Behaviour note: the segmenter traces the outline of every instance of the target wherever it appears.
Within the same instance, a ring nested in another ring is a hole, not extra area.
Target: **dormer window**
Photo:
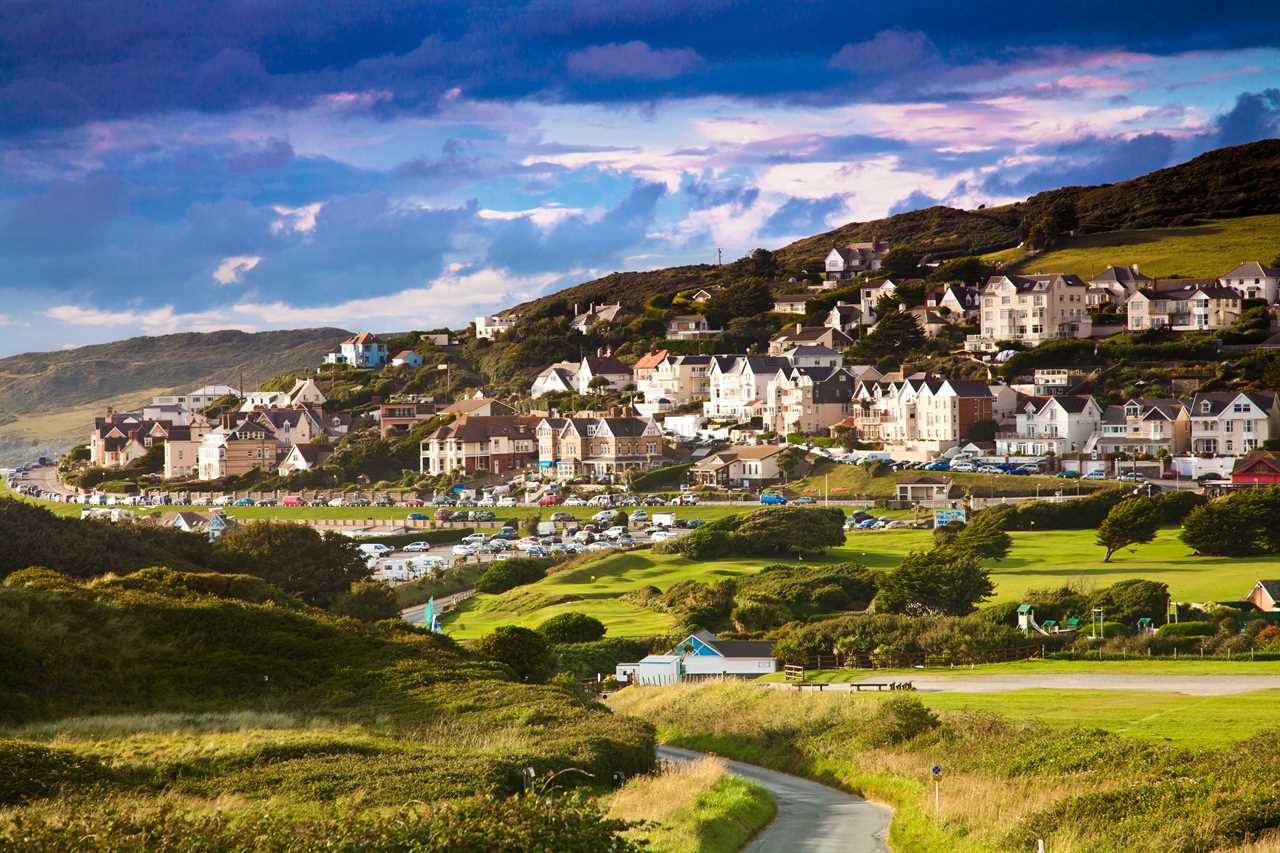
[[[1211,405],[1209,401],[1202,401],[1201,406],[1201,412],[1206,414],[1210,412],[1211,409]]]

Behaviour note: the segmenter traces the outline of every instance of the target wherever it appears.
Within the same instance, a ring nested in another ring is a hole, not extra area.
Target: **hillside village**
[[[1241,354],[1280,348],[1280,269],[1246,260],[1215,279],[1148,278],[1136,265],[1113,265],[1086,281],[1069,272],[1016,274],[990,268],[975,257],[932,263],[910,249],[875,240],[831,248],[820,274],[801,271],[782,282],[747,275],[739,284],[701,288],[647,303],[641,322],[621,303],[575,305],[561,318],[516,311],[478,318],[464,331],[382,336],[366,331],[344,339],[312,370],[282,377],[251,392],[220,384],[156,398],[136,411],[108,411],[96,419],[80,462],[102,482],[141,468],[154,486],[251,485],[273,478],[286,487],[393,478],[433,490],[463,480],[529,475],[540,481],[591,480],[616,484],[655,468],[691,464],[685,485],[758,491],[786,479],[784,447],[826,445],[828,459],[870,450],[901,464],[946,470],[1057,474],[1066,478],[1132,475],[1228,480],[1245,459],[1280,446],[1280,406],[1274,386],[1220,387],[1188,375],[1177,379],[1140,366],[1134,394],[1100,384],[1102,347],[1155,347],[1177,361],[1204,362],[1207,351]],[[600,344],[578,358],[528,366],[528,386],[473,384],[476,361],[549,324],[565,328],[579,345]],[[397,449],[381,473],[330,464],[370,440]],[[735,348],[731,329],[754,326],[744,348]],[[639,321],[646,331],[643,352],[629,336]],[[768,253],[760,249],[750,260],[769,268]],[[415,393],[426,375],[433,393]],[[454,391],[454,369],[467,386]]]

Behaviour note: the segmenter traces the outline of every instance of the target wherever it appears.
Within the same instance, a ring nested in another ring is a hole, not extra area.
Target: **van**
[[[378,558],[394,552],[394,549],[382,543],[366,543],[358,546],[359,550],[366,555]]]
[[[282,498],[281,502],[281,506],[288,507],[298,507],[305,506],[305,501],[300,496],[292,495],[287,495]]]

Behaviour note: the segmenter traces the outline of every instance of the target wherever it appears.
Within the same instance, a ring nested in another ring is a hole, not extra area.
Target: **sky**
[[[1265,2],[1139,3],[913,0],[867,3],[636,0],[425,3],[408,0],[93,0],[0,0],[0,356],[169,332],[331,326],[382,331],[463,325],[474,317],[611,272],[732,259],[843,224],[939,204],[965,208],[1010,201],[1053,187],[1120,180],[1186,160],[1209,149],[1280,136],[1280,15]]]

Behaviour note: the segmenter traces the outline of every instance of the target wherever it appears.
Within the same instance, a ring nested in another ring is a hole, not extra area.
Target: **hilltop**
[[[209,383],[238,385],[242,369],[245,383],[253,385],[281,373],[315,366],[348,332],[336,327],[252,333],[231,330],[131,338],[126,340],[59,351],[22,354],[0,359],[0,462],[31,459],[33,447],[47,448],[52,454],[84,439],[93,416],[109,405],[132,406],[153,395],[186,390]]]
[[[935,206],[866,222],[853,222],[774,250],[774,256],[785,274],[821,273],[823,259],[833,246],[879,238],[894,246],[910,246],[936,259],[1001,252],[1019,246],[1030,227],[1052,204],[1064,199],[1074,203],[1079,219],[1078,236],[1129,230],[1193,227],[1211,221],[1280,213],[1280,139],[1212,150],[1187,162],[1118,183],[1054,189],[1033,195],[1023,202],[973,210]],[[747,260],[721,265],[688,265],[641,272],[611,274],[512,308],[519,313],[558,301],[565,303],[616,302],[637,309],[652,296],[728,282],[750,274]]]

